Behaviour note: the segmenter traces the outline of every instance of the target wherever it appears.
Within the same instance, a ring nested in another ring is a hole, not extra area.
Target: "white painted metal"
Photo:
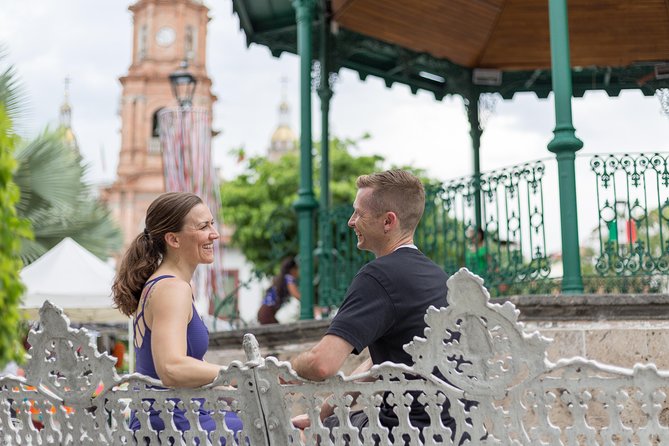
[[[350,377],[338,375],[323,382],[309,382],[298,377],[286,362],[261,357],[255,337],[246,334],[243,344],[248,360],[224,366],[213,384],[196,389],[157,389],[161,382],[136,374],[117,376],[110,356],[98,353],[83,330],[72,330],[62,311],[47,302],[41,310],[40,328],[29,335],[30,348],[26,378],[0,376],[0,443],[4,445],[71,444],[135,444],[135,438],[147,437],[152,444],[168,444],[171,436],[177,444],[219,444],[222,438],[229,445],[369,445],[379,438],[381,444],[458,444],[462,438],[471,438],[463,444],[500,445],[646,445],[669,444],[668,410],[669,373],[648,365],[626,369],[577,358],[548,362],[545,352],[550,342],[537,333],[525,334],[513,304],[492,304],[481,280],[464,269],[449,279],[448,308],[432,308],[425,314],[428,327],[423,338],[417,338],[405,348],[415,361],[414,367],[387,363],[373,367],[367,374]],[[386,391],[400,423],[391,433],[379,422],[379,407]],[[414,397],[423,405],[432,422],[422,433],[409,422],[409,410]],[[319,408],[326,397],[335,404],[340,426],[331,432],[320,423]],[[218,428],[209,435],[198,426],[197,413],[201,404],[212,412]],[[170,421],[175,406],[186,410],[192,429],[182,434]],[[347,421],[350,411],[363,408],[371,423],[360,432]],[[159,433],[148,427],[148,408],[160,409],[167,429]],[[225,425],[224,412],[235,411],[244,423],[244,429],[236,435]],[[453,433],[440,422],[439,414],[447,398],[456,427]],[[289,421],[297,413],[308,413],[313,425],[301,433]],[[136,412],[143,428],[134,433],[127,427],[131,410]],[[29,408],[39,409],[43,429],[34,428]],[[431,373],[439,369],[446,381]]]

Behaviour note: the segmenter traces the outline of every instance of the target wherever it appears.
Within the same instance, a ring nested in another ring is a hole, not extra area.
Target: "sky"
[[[73,108],[72,123],[84,160],[89,165],[87,179],[94,184],[105,184],[114,180],[120,142],[121,121],[118,113],[121,88],[118,78],[126,73],[131,59],[131,14],[126,7],[134,2],[127,0],[0,0],[0,42],[9,50],[5,61],[15,65],[30,107],[20,131],[26,136],[34,135],[46,127],[57,125],[59,108],[63,100],[64,78],[70,77],[70,102]],[[340,137],[357,138],[369,132],[371,138],[359,144],[356,154],[382,154],[388,165],[410,165],[424,169],[432,178],[447,180],[468,175],[472,170],[469,128],[462,100],[458,97],[448,97],[438,103],[430,93],[411,94],[408,87],[397,84],[388,89],[380,79],[370,76],[362,82],[354,72],[344,69],[339,73],[331,108],[331,133]],[[286,94],[292,108],[291,123],[298,134],[298,58],[287,53],[275,59],[266,48],[256,45],[247,46],[237,18],[232,12],[231,0],[208,0],[211,20],[208,29],[207,66],[218,100],[214,107],[214,128],[222,132],[213,142],[214,161],[225,178],[232,178],[242,170],[231,151],[242,146],[250,156],[264,154],[278,121],[278,108],[282,95],[282,78],[288,78]],[[626,91],[617,98],[610,98],[600,92],[591,92],[573,102],[573,118],[577,136],[585,143],[576,166],[580,175],[586,175],[588,156],[596,153],[668,151],[669,117],[662,114],[657,97],[644,97],[637,91]],[[482,170],[487,171],[538,159],[553,158],[546,148],[555,126],[552,96],[542,101],[533,94],[519,94],[511,100],[499,100],[486,122],[481,151]],[[596,213],[580,218],[581,236],[596,223]],[[588,208],[594,193],[582,194],[579,188],[579,208]],[[559,232],[549,232],[549,251],[559,249]],[[550,186],[546,191],[548,204],[557,202],[557,188]],[[315,139],[320,136],[319,120],[316,114],[312,131]],[[558,218],[556,211],[547,211],[546,219]],[[313,107],[316,112],[320,107],[314,95]]]

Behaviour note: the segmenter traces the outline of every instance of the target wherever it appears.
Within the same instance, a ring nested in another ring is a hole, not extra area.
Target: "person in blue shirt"
[[[300,299],[300,294],[297,283],[299,276],[299,268],[294,257],[289,257],[284,259],[281,265],[279,274],[274,277],[272,284],[267,290],[257,316],[259,324],[267,324],[278,323],[276,316],[277,311],[289,300],[291,296]]]

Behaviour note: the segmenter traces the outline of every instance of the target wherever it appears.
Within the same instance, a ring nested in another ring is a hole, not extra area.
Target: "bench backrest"
[[[216,381],[199,389],[159,389],[161,382],[136,374],[118,376],[110,356],[98,352],[84,329],[72,329],[61,310],[47,302],[40,311],[40,326],[29,334],[30,349],[25,379],[11,376],[0,377],[0,444],[135,444],[135,438],[146,437],[153,445],[173,438],[176,444],[193,444],[198,437],[200,444],[219,444],[222,438],[229,445],[308,445],[373,444],[379,438],[382,444],[457,444],[464,438],[484,445],[669,444],[668,372],[658,372],[653,365],[625,369],[576,358],[551,363],[545,358],[549,341],[537,333],[525,334],[513,303],[492,304],[480,278],[463,269],[449,279],[448,307],[429,309],[426,315],[427,327],[424,338],[417,338],[405,348],[415,361],[413,367],[388,363],[375,366],[366,374],[354,378],[338,375],[320,383],[297,378],[289,363],[263,357],[252,334],[244,338],[247,362],[234,362],[222,368]],[[332,433],[319,422],[319,408],[326,397],[336,404],[340,425]],[[430,424],[420,432],[408,419],[414,399],[423,407]],[[385,396],[399,422],[391,432],[380,423],[380,406]],[[371,422],[360,432],[348,422],[348,414],[358,406],[364,410]],[[182,434],[170,421],[175,408],[184,410],[192,428]],[[217,428],[208,435],[197,423],[200,408],[211,411]],[[289,421],[297,413],[308,413],[313,425],[302,434]],[[149,428],[149,409],[160,410],[166,429],[158,433]],[[245,427],[236,435],[225,423],[225,412],[236,412]],[[442,425],[440,414],[448,400],[456,428]],[[135,412],[142,427],[134,434],[127,425],[131,411]],[[445,381],[432,373],[439,369]],[[222,387],[236,381],[236,388]],[[359,394],[356,402],[349,394]],[[364,382],[359,378],[376,378]]]

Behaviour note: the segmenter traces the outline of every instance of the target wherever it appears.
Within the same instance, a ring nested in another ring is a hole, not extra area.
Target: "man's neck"
[[[389,254],[393,252],[399,248],[404,245],[413,245],[413,234],[402,236],[396,240],[391,241],[381,250],[378,253],[374,252],[376,258],[384,256]]]

